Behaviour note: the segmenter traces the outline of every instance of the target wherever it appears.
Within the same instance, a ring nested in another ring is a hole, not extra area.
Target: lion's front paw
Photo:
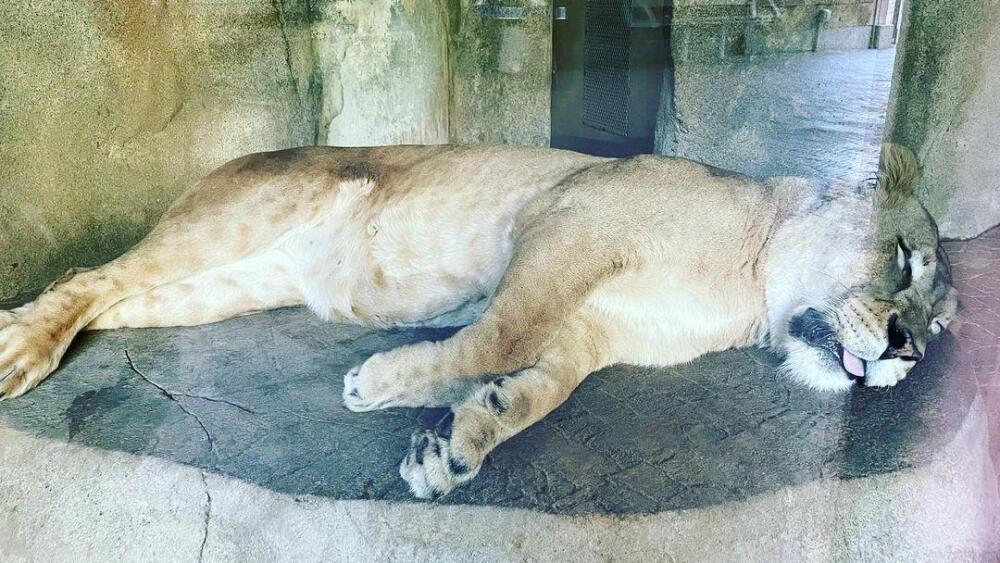
[[[413,346],[373,355],[361,365],[351,369],[344,377],[343,402],[349,410],[360,412],[395,407],[441,406],[453,402],[456,390],[461,390],[461,382],[444,382],[422,367],[421,356],[425,348]],[[414,358],[414,348],[418,353]]]
[[[356,412],[362,412],[404,405],[398,401],[398,394],[393,389],[393,376],[391,368],[384,360],[382,354],[376,354],[359,366],[355,366],[344,375],[344,388],[342,396],[345,406],[350,410]]]
[[[54,370],[59,359],[50,346],[45,346],[46,339],[36,334],[25,325],[16,323],[16,319],[10,319],[6,326],[0,328],[0,400],[20,396],[34,387]],[[0,324],[8,317],[2,316]]]
[[[906,377],[908,372],[906,362],[901,359],[893,359],[869,363],[869,368],[864,379],[864,385],[870,387],[890,387],[895,385]]]
[[[411,438],[411,444],[407,455],[400,464],[400,474],[407,482],[414,496],[424,499],[436,499],[448,493],[454,488],[467,482],[476,476],[481,465],[469,463],[452,451],[450,441],[440,436],[434,430],[416,431]]]

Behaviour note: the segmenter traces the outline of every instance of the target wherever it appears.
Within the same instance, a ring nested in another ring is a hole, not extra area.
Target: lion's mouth
[[[864,378],[866,373],[867,362],[861,358],[852,353],[841,345],[839,359],[843,370],[851,376],[859,378]]]
[[[813,347],[829,354],[832,361],[836,363],[849,378],[861,380],[866,376],[867,362],[845,348],[838,339],[835,330],[821,313],[815,309],[810,308],[801,314],[792,318],[789,323],[789,335]]]

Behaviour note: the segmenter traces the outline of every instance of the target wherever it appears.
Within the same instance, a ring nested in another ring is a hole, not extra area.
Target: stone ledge
[[[945,560],[993,561],[1000,552],[996,477],[986,460],[983,404],[977,399],[965,423],[935,459],[918,468],[849,480],[824,478],[743,500],[699,508],[637,516],[606,515],[566,516],[517,509],[402,502],[335,500],[327,497],[282,494],[240,480],[157,458],[84,447],[0,428],[0,558],[6,561],[33,561],[43,552],[47,560],[148,560],[152,553],[160,560],[349,561],[511,561],[515,560],[634,561],[666,560],[767,561],[776,557],[799,561],[860,560],[940,561]]]

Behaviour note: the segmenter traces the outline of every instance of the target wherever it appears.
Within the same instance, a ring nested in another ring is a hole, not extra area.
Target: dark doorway
[[[551,146],[599,155],[616,157],[653,152],[657,112],[666,74],[672,67],[670,49],[670,24],[672,13],[672,0],[556,0],[553,10],[553,61],[551,123]]]

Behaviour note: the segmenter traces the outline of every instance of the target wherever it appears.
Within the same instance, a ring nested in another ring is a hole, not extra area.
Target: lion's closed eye
[[[899,282],[897,283],[896,292],[904,291],[909,288],[912,283],[913,276],[912,259],[912,252],[905,242],[901,237],[897,237],[897,266],[899,270]]]

